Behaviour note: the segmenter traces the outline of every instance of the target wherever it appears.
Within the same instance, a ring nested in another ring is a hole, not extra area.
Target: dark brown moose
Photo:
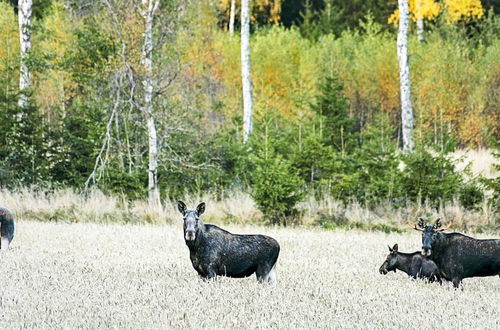
[[[431,282],[437,281],[441,283],[441,279],[439,275],[438,269],[435,263],[427,258],[423,257],[419,251],[411,253],[403,253],[398,251],[398,244],[395,244],[392,249],[389,245],[390,252],[384,262],[380,267],[379,272],[384,275],[391,271],[396,272],[396,269],[400,270],[404,272],[414,279],[418,278],[427,279]]]
[[[13,213],[8,209],[4,207],[0,206],[0,250],[4,250],[8,249],[10,244],[13,239],[14,235],[14,220]]]
[[[201,214],[205,211],[205,203],[199,204],[195,210],[188,210],[183,202],[179,201],[177,206],[184,219],[184,238],[190,252],[190,258],[194,268],[203,279],[210,280],[218,275],[238,278],[247,277],[255,273],[259,282],[276,282],[276,276],[275,269],[280,250],[280,246],[276,240],[270,237],[262,235],[243,235],[233,234],[214,225],[204,224],[200,218]]]
[[[440,219],[437,219],[434,225],[425,225],[424,219],[420,218],[419,223],[413,228],[422,232],[422,254],[435,262],[442,278],[453,282],[454,287],[458,288],[464,278],[490,276],[500,275],[500,239],[477,239],[458,233],[443,233],[448,227],[442,229]]]

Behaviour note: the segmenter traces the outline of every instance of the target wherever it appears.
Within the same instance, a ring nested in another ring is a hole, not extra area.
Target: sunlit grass
[[[12,249],[1,252],[0,283],[1,310],[0,325],[1,329],[22,327],[65,328],[139,328],[314,328],[455,328],[494,329],[499,323],[500,281],[498,277],[464,279],[463,290],[454,290],[450,284],[440,285],[411,280],[401,272],[381,276],[377,271],[388,251],[386,246],[398,243],[402,251],[416,251],[421,243],[419,233],[391,234],[337,230],[333,231],[242,226],[228,226],[231,231],[241,233],[264,233],[275,237],[282,247],[277,266],[278,285],[258,284],[254,277],[243,279],[221,278],[208,284],[199,279],[190,262],[188,250],[183,241],[181,220],[178,216],[173,225],[168,226],[46,223],[18,220]]]

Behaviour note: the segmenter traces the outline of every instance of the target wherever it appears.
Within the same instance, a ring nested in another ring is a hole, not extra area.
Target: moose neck
[[[450,240],[452,240],[453,239],[449,236],[453,234],[444,233],[438,232],[436,238],[432,244],[432,252],[429,258],[434,261],[439,261],[443,258],[445,258],[442,254],[438,253],[435,252],[438,251],[442,251],[443,248],[450,244]]]
[[[411,262],[414,255],[415,254],[410,254],[397,252],[397,260],[396,269],[400,270],[408,274],[410,273]]]

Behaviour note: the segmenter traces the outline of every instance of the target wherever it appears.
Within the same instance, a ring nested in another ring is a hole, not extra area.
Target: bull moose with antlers
[[[454,287],[458,288],[464,278],[490,276],[500,275],[500,239],[477,239],[458,233],[442,233],[450,227],[443,228],[440,219],[437,219],[433,225],[426,225],[424,219],[420,218],[418,225],[414,225],[414,229],[422,232],[422,255],[427,257],[434,261],[439,269],[440,275],[444,278],[453,282]]]

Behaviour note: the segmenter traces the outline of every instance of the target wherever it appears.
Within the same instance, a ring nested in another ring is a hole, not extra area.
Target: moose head
[[[379,269],[380,274],[386,275],[389,271],[393,271],[396,272],[397,264],[398,260],[397,256],[398,252],[398,244],[394,244],[392,248],[388,245],[389,251],[391,253],[388,254],[386,259]]]
[[[425,225],[425,221],[423,218],[419,218],[418,225],[414,225],[414,229],[422,232],[422,256],[430,256],[432,252],[432,247],[435,242],[439,240],[440,236],[437,234],[450,228],[451,223],[446,227],[442,227],[441,220],[439,217],[435,222],[434,225]]]
[[[195,210],[188,210],[184,202],[178,201],[177,205],[178,209],[183,216],[184,224],[183,229],[184,227],[184,237],[186,242],[191,241],[191,242],[196,240],[197,236],[203,225],[202,221],[200,219],[201,214],[203,214],[205,210],[205,203],[203,202],[199,204]]]

